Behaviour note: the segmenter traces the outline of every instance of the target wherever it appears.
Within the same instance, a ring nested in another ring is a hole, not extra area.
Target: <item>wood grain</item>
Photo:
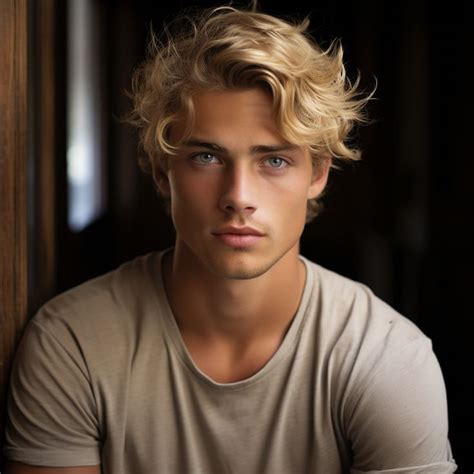
[[[6,385],[13,352],[27,318],[27,162],[28,158],[27,57],[28,28],[27,15],[27,0],[1,0],[0,5],[0,176],[0,408],[0,433],[3,433]]]

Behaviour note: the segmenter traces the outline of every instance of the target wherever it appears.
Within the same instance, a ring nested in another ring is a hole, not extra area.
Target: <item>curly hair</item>
[[[201,90],[224,91],[261,87],[271,94],[278,127],[282,135],[287,141],[309,149],[315,167],[324,158],[332,158],[333,168],[335,160],[360,160],[360,151],[348,144],[350,133],[355,123],[367,122],[363,109],[373,93],[364,97],[358,92],[359,76],[353,85],[347,77],[343,61],[343,50],[339,41],[333,41],[325,51],[308,34],[309,19],[294,24],[264,13],[225,6],[204,11],[192,16],[184,16],[171,25],[173,32],[167,27],[162,41],[152,31],[149,46],[149,57],[134,73],[132,79],[132,96],[134,104],[129,120],[138,127],[140,142],[147,156],[141,163],[143,168],[152,174],[156,184],[159,173],[166,172],[168,160],[178,151],[169,140],[169,128],[183,113],[187,120],[183,141],[191,133],[194,119],[192,93]],[[321,210],[320,196],[308,201],[306,222],[312,220]]]

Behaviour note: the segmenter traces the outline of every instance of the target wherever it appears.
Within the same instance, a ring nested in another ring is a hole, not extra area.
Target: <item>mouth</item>
[[[235,228],[237,227],[229,227],[220,230],[212,234],[214,237],[226,246],[234,248],[247,248],[255,246],[258,243],[264,238],[264,234],[256,229],[249,227]]]

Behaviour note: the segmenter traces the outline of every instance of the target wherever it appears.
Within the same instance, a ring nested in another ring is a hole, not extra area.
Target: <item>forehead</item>
[[[253,89],[222,91],[199,91],[193,94],[191,98],[196,114],[204,114],[210,118],[217,116],[220,118],[235,119],[242,113],[258,117],[264,120],[275,121],[275,116],[273,112],[273,104],[270,94],[259,88],[251,88]]]
[[[231,91],[198,91],[191,96],[194,112],[194,120],[190,131],[192,135],[205,139],[216,139],[233,141],[252,140],[268,140],[275,142],[287,143],[279,131],[272,101],[270,94],[259,88]],[[182,137],[187,118],[183,117],[175,125],[172,134],[176,139]]]

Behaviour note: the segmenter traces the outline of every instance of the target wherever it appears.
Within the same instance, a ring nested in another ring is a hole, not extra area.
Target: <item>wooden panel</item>
[[[56,290],[56,225],[55,198],[56,194],[57,148],[56,101],[59,88],[57,79],[59,75],[56,66],[56,42],[55,0],[40,0],[33,3],[30,17],[33,21],[31,28],[30,55],[31,62],[30,73],[30,122],[33,145],[30,155],[29,189],[30,197],[28,204],[29,220],[29,286],[28,296],[30,313],[35,312],[39,306],[54,295]]]
[[[27,318],[27,160],[27,132],[28,122],[27,97],[27,0],[1,0],[0,5],[0,191],[0,363],[0,432],[3,432],[5,388],[13,350]]]

